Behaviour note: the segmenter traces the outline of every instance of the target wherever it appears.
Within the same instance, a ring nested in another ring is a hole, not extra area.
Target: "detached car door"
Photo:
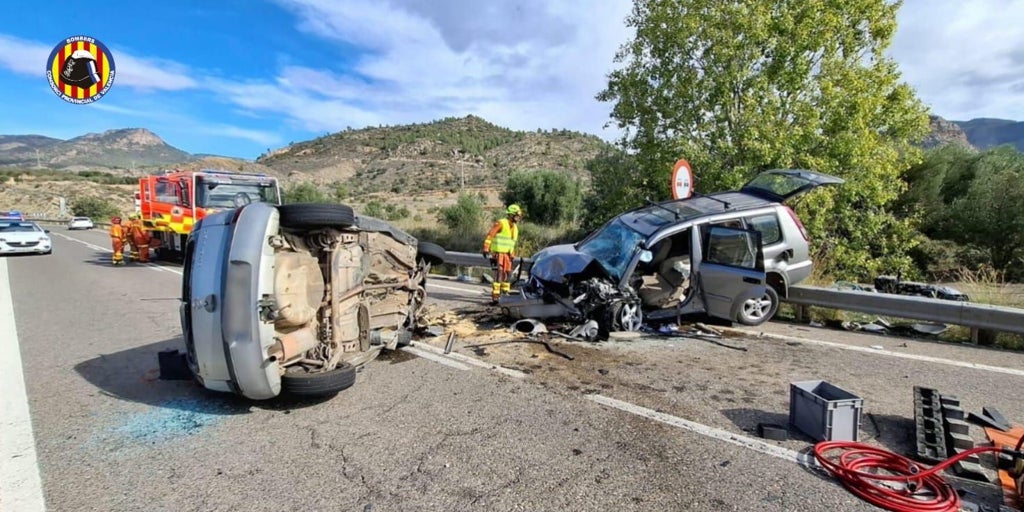
[[[720,226],[711,226],[701,230],[701,258],[696,270],[698,291],[707,314],[734,322],[740,309],[745,301],[763,296],[766,292],[766,278],[761,237],[757,231]]]

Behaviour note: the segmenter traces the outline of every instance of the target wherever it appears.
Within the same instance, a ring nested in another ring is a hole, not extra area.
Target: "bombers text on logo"
[[[115,78],[115,63],[112,55],[104,44],[92,37],[79,35],[67,38],[54,47],[47,62],[46,75],[52,91],[59,97],[71,103],[86,104],[98,100],[108,92]]]

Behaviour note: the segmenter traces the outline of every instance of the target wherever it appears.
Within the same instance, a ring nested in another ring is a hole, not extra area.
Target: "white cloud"
[[[282,137],[275,133],[219,123],[211,123],[207,121],[195,119],[170,110],[158,110],[139,108],[129,108],[101,102],[93,102],[84,107],[122,116],[145,117],[147,122],[169,127],[168,131],[185,131],[207,135],[247,140],[263,145],[274,145],[282,142]]]
[[[247,140],[260,144],[270,146],[280,144],[283,142],[280,136],[276,134],[259,130],[241,128],[236,126],[220,124],[196,123],[196,130],[201,133],[213,136],[217,136]]]
[[[336,48],[339,63],[316,68],[285,64],[265,71],[269,79],[251,80],[209,75],[176,62],[153,59],[112,48],[119,71],[114,86],[144,90],[189,90],[212,95],[230,104],[234,115],[279,120],[282,135],[222,124],[167,118],[164,112],[105,101],[92,105],[112,115],[132,115],[163,122],[194,123],[211,136],[233,137],[268,145],[277,143],[287,128],[321,133],[355,127],[430,121],[441,117],[474,114],[512,129],[567,128],[593,133],[612,140],[619,132],[614,128],[603,129],[613,105],[598,102],[594,96],[606,86],[616,50],[632,35],[624,22],[633,2],[528,0],[473,2],[458,0],[276,0],[295,15],[295,27]],[[899,26],[892,51],[905,77],[937,114],[952,120],[984,116],[1024,119],[1024,1],[980,0],[969,2],[934,2],[908,0],[899,12]],[[51,45],[0,34],[0,67],[19,74],[41,76]]]
[[[470,3],[448,0],[426,3],[412,0],[335,2],[328,0],[278,0],[298,16],[298,29],[340,45],[354,45],[366,51],[349,70],[327,70],[292,66],[281,69],[274,83],[232,83],[218,80],[213,87],[238,106],[255,111],[270,111],[288,116],[296,126],[314,131],[335,130],[350,126],[420,122],[447,116],[475,114],[512,129],[567,128],[614,137],[617,131],[602,129],[611,107],[593,98],[605,85],[615,51],[629,36],[623,20],[630,10],[628,3],[593,2],[588,6],[559,4],[542,0],[497,1]]]
[[[174,62],[156,59],[141,58],[119,51],[115,48],[109,48],[113,56],[115,67],[114,87],[128,87],[138,89],[161,90],[179,90],[195,88],[199,85],[190,75],[189,69],[185,66]],[[44,77],[48,57],[54,46],[34,41],[25,40],[0,33],[0,66],[19,74]]]
[[[923,101],[932,106],[933,113],[949,119],[964,120],[979,117],[999,117],[1024,121],[1024,5],[1023,1],[993,0],[973,0],[969,2],[927,2],[918,0],[906,2],[898,14],[898,27],[891,53],[900,65],[905,80],[915,88]]]
[[[141,58],[126,54],[121,54],[112,49],[116,68],[115,86],[125,86],[139,89],[162,90],[178,90],[193,89],[199,87],[199,83],[193,77],[193,73],[188,67],[175,62],[161,59]]]
[[[0,48],[4,49],[0,53],[0,66],[8,69],[16,73],[28,75],[45,76],[46,63],[52,48],[38,43],[0,34]]]

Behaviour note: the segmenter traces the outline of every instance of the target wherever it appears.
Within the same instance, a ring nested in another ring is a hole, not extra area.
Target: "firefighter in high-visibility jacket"
[[[507,217],[499,220],[492,226],[484,241],[482,254],[491,261],[494,268],[494,278],[492,284],[492,304],[496,304],[501,294],[510,292],[510,285],[509,281],[518,235],[518,228],[517,224],[522,218],[522,210],[518,204],[512,204],[506,209]]]
[[[112,265],[124,265],[123,252],[125,241],[127,237],[127,233],[122,224],[120,217],[115,216],[111,220],[111,225],[109,231],[113,251],[112,260]]]
[[[149,261],[151,234],[145,229],[141,218],[141,214],[131,214],[128,229],[128,234],[132,248],[132,259],[144,263]]]

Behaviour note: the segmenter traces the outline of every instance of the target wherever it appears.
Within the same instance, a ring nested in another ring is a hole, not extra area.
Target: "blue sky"
[[[623,22],[631,3],[623,0],[490,0],[481,3],[464,0],[244,0],[153,2],[107,0],[69,14],[66,2],[13,2],[6,7],[0,35],[0,91],[5,91],[0,134],[40,134],[62,138],[117,128],[144,126],[184,151],[253,158],[268,149],[351,127],[424,122],[448,116],[475,114],[512,129],[569,128],[612,139],[617,133],[603,127],[611,107],[593,98],[604,85],[616,48],[630,37]],[[906,79],[937,115],[958,120],[990,116],[1024,121],[1024,0],[907,0],[899,15],[900,26],[892,52]],[[88,106],[63,102],[50,91],[43,72],[50,49],[66,37],[82,34],[98,38],[113,52],[118,74],[107,96]]]

